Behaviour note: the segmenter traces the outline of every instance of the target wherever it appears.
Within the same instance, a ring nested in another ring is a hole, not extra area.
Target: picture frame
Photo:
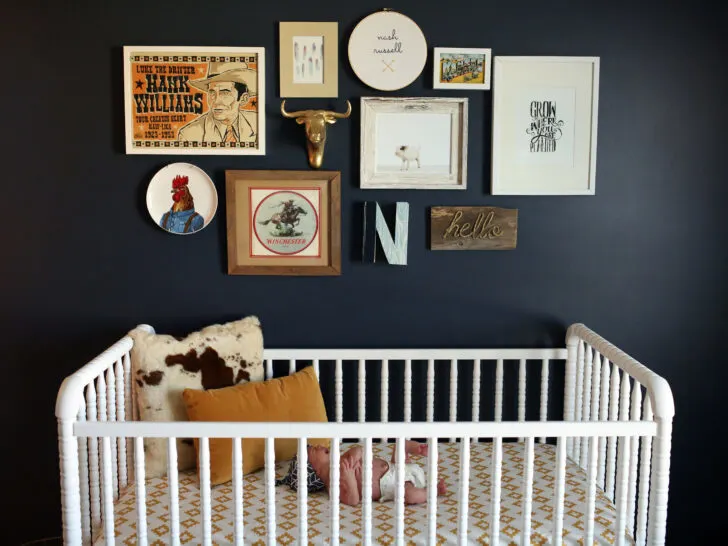
[[[123,46],[125,135],[125,149],[127,154],[219,155],[265,155],[266,144],[265,117],[265,49],[261,47],[191,47],[169,46]],[[216,108],[210,109],[213,99]]]
[[[341,176],[339,171],[285,171],[227,170],[226,175],[226,202],[228,275],[269,275],[332,276],[341,274]]]
[[[556,57],[496,56],[493,65],[494,91],[493,96],[492,171],[491,194],[496,195],[595,195],[599,86],[599,57]]]
[[[284,98],[301,97],[338,97],[338,59],[339,39],[337,22],[279,22],[279,33],[280,58],[279,67],[280,96]]]
[[[360,187],[364,189],[446,189],[465,190],[467,185],[468,98],[416,97],[361,97],[361,128]]]
[[[447,90],[490,90],[491,86],[492,52],[491,48],[460,48],[438,47],[433,50],[433,88]]]

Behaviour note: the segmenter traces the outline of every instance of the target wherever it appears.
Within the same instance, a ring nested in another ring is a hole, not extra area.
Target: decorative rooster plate
[[[195,233],[201,230],[211,222],[217,210],[218,198],[215,187],[211,179],[203,170],[189,163],[174,163],[164,167],[155,174],[148,186],[146,197],[146,202],[149,213],[156,225],[170,233],[183,235]]]

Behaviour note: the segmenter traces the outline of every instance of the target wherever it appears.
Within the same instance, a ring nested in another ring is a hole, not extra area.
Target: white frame
[[[126,154],[167,155],[265,155],[266,151],[265,96],[265,47],[259,47],[170,46],[127,46],[123,46],[124,82],[125,145]],[[228,53],[232,54],[251,53],[258,55],[258,72],[257,91],[256,95],[258,99],[258,147],[246,149],[214,148],[207,148],[199,147],[191,149],[184,149],[175,147],[161,148],[153,146],[135,149],[132,145],[132,99],[130,91],[131,79],[129,57],[135,51],[153,52],[204,53]]]
[[[524,461],[525,507],[533,501],[534,442],[557,437],[557,456],[552,495],[554,520],[552,538],[561,540],[564,517],[565,467],[567,456],[589,476],[585,502],[584,543],[593,543],[595,495],[604,493],[616,504],[616,526],[631,531],[638,545],[661,546],[665,545],[674,401],[669,382],[582,324],[571,324],[566,334],[565,346],[556,348],[502,349],[265,349],[266,380],[273,377],[273,360],[288,360],[289,374],[296,371],[297,361],[312,362],[318,379],[332,383],[335,394],[335,423],[142,422],[138,419],[131,359],[133,340],[128,334],[64,380],[59,390],[55,409],[58,425],[63,540],[65,545],[88,545],[103,530],[107,544],[114,544],[115,501],[125,486],[137,487],[137,530],[146,530],[145,494],[143,438],[200,438],[200,491],[204,544],[211,544],[209,437],[234,438],[235,544],[244,544],[243,528],[252,524],[243,519],[243,480],[239,438],[266,437],[266,543],[276,544],[276,529],[273,438],[302,438],[298,446],[305,454],[305,437],[332,438],[332,452],[337,453],[340,439],[358,437],[364,446],[365,475],[371,471],[372,441],[393,438],[429,438],[430,447],[429,469],[437,469],[436,438],[461,439],[460,481],[449,485],[458,497],[460,543],[467,543],[468,519],[469,442],[492,437],[494,448],[490,518],[490,544],[498,544],[503,437],[518,437],[529,454]],[[389,361],[404,362],[404,421],[389,422]],[[169,444],[170,494],[169,524],[172,544],[180,539],[176,442]],[[381,360],[381,420],[366,422],[366,375]],[[481,367],[495,366],[495,421],[480,421]],[[412,422],[412,382],[415,366],[426,367],[427,422]],[[549,371],[564,373],[564,414],[549,418],[547,407],[554,390],[550,388]],[[339,517],[337,456],[332,457],[332,511],[321,516],[331,521],[331,542],[338,543]],[[527,397],[540,396],[526,384],[535,380],[525,369],[532,366],[541,366],[540,419],[526,419]],[[358,422],[344,421],[343,367],[358,378],[356,388],[346,389],[346,397],[358,397]],[[437,510],[436,471],[428,475],[429,498],[428,505],[429,543],[435,543]],[[473,412],[458,410],[458,373],[472,377]],[[363,544],[370,545],[373,515],[371,492],[366,486],[362,506]],[[518,392],[518,420],[503,420],[504,384]],[[399,472],[396,524],[401,539],[405,524],[403,472]],[[300,538],[306,539],[307,489],[298,492]],[[435,361],[450,360],[449,387],[436,385]],[[449,421],[435,421],[435,393],[449,398]],[[319,377],[319,361],[335,361],[335,376]],[[519,367],[518,385],[504,381],[506,366]],[[530,528],[530,509],[523,513],[524,530]],[[625,533],[617,533],[616,544],[626,544]],[[405,462],[402,450],[397,464]],[[152,326],[139,325],[152,333]]]
[[[465,190],[467,185],[468,115],[468,98],[399,97],[361,97],[361,106],[360,188],[365,189],[450,189]],[[453,119],[451,137],[451,165],[449,175],[434,174],[424,175],[413,172],[376,173],[376,116],[380,113],[399,113],[406,114],[408,110],[418,113],[426,112],[449,113]]]
[[[492,195],[594,195],[597,145],[599,86],[599,57],[508,56],[496,56],[493,60],[493,86],[492,180],[491,191]],[[536,165],[529,167],[514,157],[509,131],[511,100],[516,100],[518,92],[528,85],[541,85],[545,87],[575,87],[575,94],[574,167],[567,167]],[[588,74],[577,75],[578,64],[586,65],[589,69]],[[578,108],[580,102],[583,108]]]
[[[481,90],[490,90],[491,86],[492,56],[492,52],[491,48],[463,48],[435,47],[433,53],[433,88],[436,89],[470,90],[474,91]],[[458,83],[452,84],[440,82],[439,73],[439,63],[440,55],[444,53],[478,54],[485,55],[486,59],[484,69],[484,84],[472,84]]]

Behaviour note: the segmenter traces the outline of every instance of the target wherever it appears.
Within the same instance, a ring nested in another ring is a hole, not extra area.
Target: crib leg
[[[80,493],[78,451],[78,440],[73,434],[73,421],[68,419],[58,419],[59,449],[61,481],[63,533],[64,545],[82,545]]]

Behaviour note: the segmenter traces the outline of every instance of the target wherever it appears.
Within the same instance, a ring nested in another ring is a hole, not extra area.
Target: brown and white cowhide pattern
[[[181,339],[169,335],[151,334],[139,328],[132,330],[129,334],[135,342],[131,351],[133,381],[136,392],[140,421],[188,421],[182,393],[187,388],[204,390],[221,388],[250,381],[262,381],[264,377],[262,358],[263,354],[263,338],[259,319],[251,316],[237,321],[208,326]],[[167,439],[146,438],[144,442],[146,471],[146,477],[159,477],[167,474]],[[193,468],[197,465],[194,444],[191,439],[177,439],[178,470]]]

